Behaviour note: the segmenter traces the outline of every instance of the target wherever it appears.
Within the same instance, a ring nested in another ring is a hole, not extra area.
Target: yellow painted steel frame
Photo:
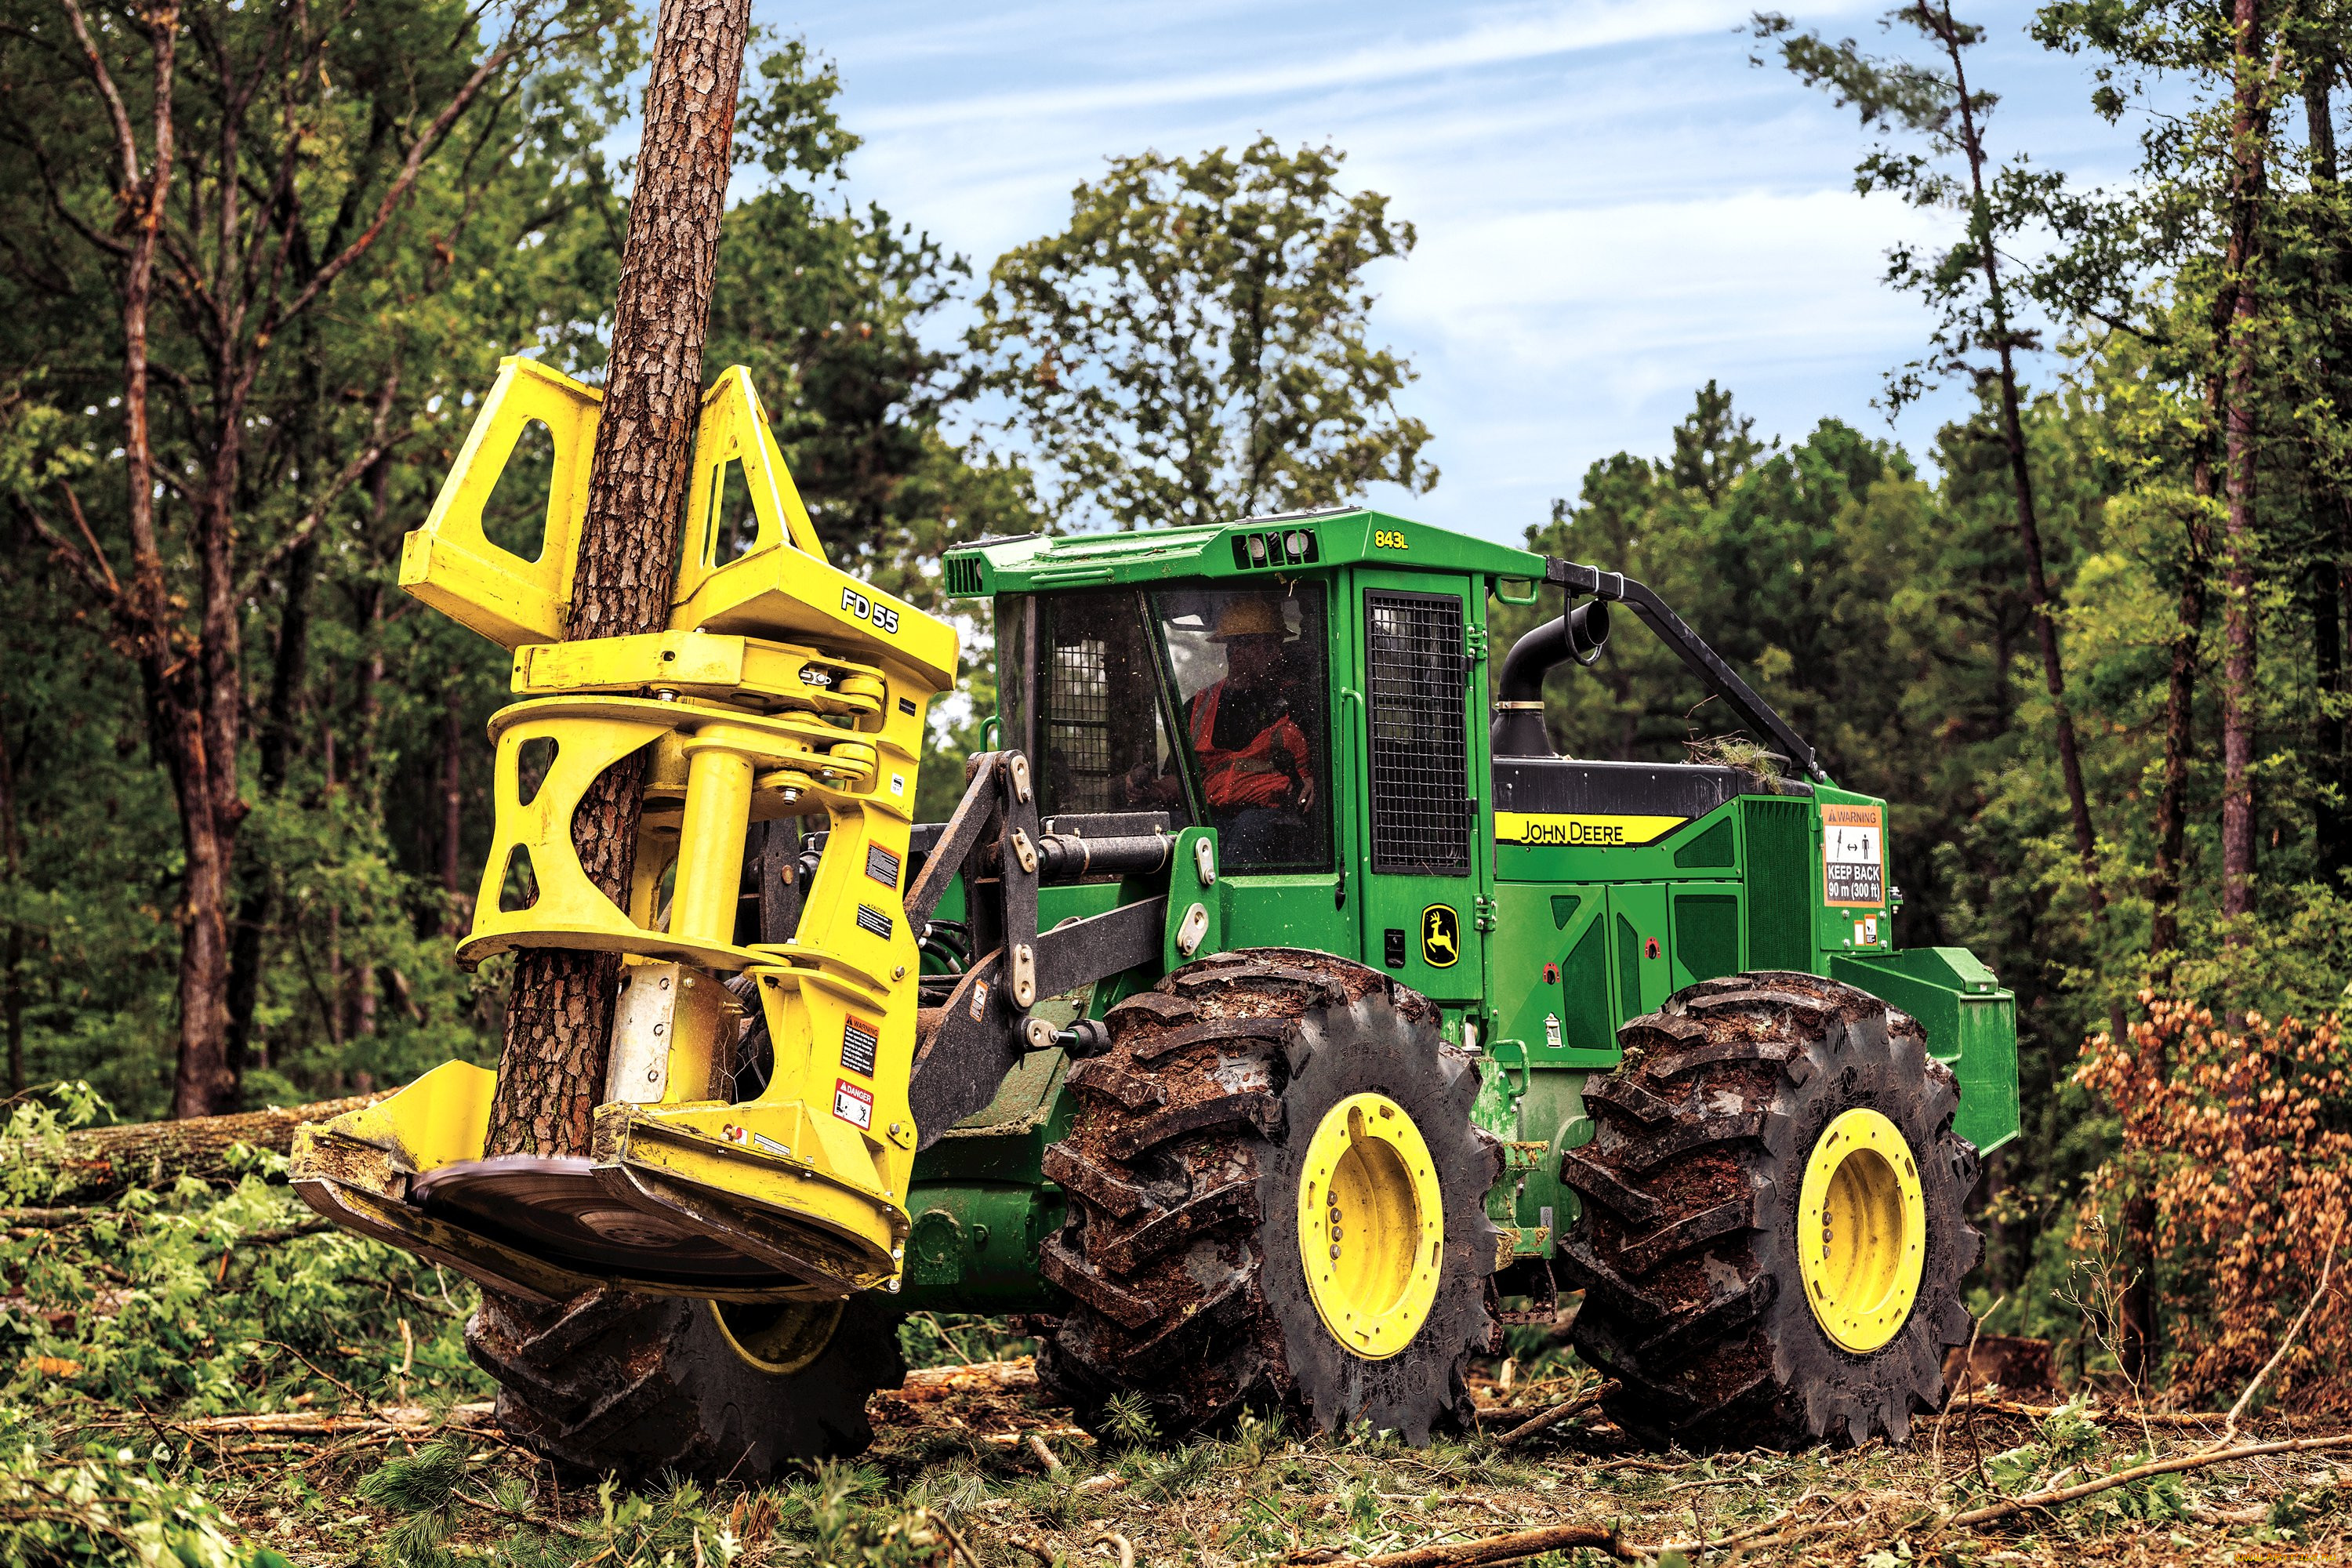
[[[1877,1350],[1894,1338],[1908,1317],[1922,1277],[1926,1230],[1923,1190],[1914,1155],[1897,1126],[1878,1111],[1856,1107],[1839,1115],[1824,1130],[1809,1156],[1800,1193],[1798,1227],[1801,1268],[1811,1310],[1826,1334],[1847,1351],[1862,1353]]]
[[[654,1064],[609,1085],[593,1126],[598,1178],[617,1195],[730,1237],[803,1281],[783,1296],[895,1286],[908,1226],[904,1202],[917,1137],[907,1099],[915,1034],[917,942],[900,902],[927,706],[953,683],[958,649],[951,626],[830,566],[742,367],[728,370],[704,396],[684,550],[667,631],[562,644],[599,394],[530,361],[508,359],[430,517],[404,548],[403,587],[514,652],[515,704],[495,715],[497,828],[461,962],[529,945],[621,952],[633,977],[664,986]],[[405,1176],[481,1154],[492,1079],[484,1070],[449,1063],[380,1105],[305,1132],[295,1175],[339,1203],[327,1213],[492,1279],[555,1289],[563,1280],[496,1243],[468,1254],[462,1231],[400,1212]],[[793,940],[778,947],[737,943],[735,921],[749,823],[822,814],[830,833]],[[650,747],[635,879],[625,910],[588,880],[570,836],[578,802],[605,768]],[[483,535],[481,511],[525,425],[547,423],[557,450],[541,556],[526,562]],[[766,1089],[751,1103],[719,1098],[740,1015],[720,980],[737,972],[752,977],[775,1053]],[[721,512],[731,470],[740,470],[754,517],[748,542]]]
[[[1384,1360],[1407,1347],[1425,1320],[1437,1294],[1444,1246],[1443,1194],[1425,1141],[1408,1114],[1392,1100],[1375,1092],[1360,1092],[1340,1100],[1324,1115],[1307,1150],[1298,1188],[1297,1219],[1301,1258],[1311,1297],[1327,1329],[1345,1350],[1363,1360]]]

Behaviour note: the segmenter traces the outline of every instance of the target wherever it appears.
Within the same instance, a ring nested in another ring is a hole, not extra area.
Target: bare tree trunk
[[[25,1087],[23,1017],[25,1004],[21,976],[26,947],[26,931],[21,923],[11,920],[0,947],[0,1026],[5,1024],[9,1091],[19,1094]],[[13,760],[4,725],[0,723],[0,861],[12,886],[19,882],[23,874],[23,855]]]
[[[2205,575],[2210,555],[2210,531],[2201,517],[2191,521],[2178,605],[2179,623],[2171,638],[2163,749],[2163,771],[2155,816],[2156,859],[2150,882],[2151,919],[2149,948],[2152,975],[2168,981],[2179,946],[2179,905],[2185,868],[2188,773],[2193,751],[2194,693],[2206,606]],[[2200,501],[2210,500],[2214,492],[2212,462],[2201,441],[2192,466],[2192,489]]]
[[[2225,269],[2234,292],[2224,392],[2224,482],[2227,506],[2223,551],[2223,788],[2221,821],[2221,911],[2226,920],[2252,912],[2255,837],[2252,768],[2256,722],[2255,492],[2256,479],[2254,291],[2247,277],[2254,263],[2269,126],[2265,105],[2259,0],[2234,0],[2232,23],[2235,106],[2232,126],[2230,232]],[[2227,939],[2234,945],[2246,940],[2243,930],[2233,929]]]
[[[680,535],[719,230],[731,161],[731,132],[750,12],[749,0],[665,0],[660,12],[616,304],[611,359],[593,461],[567,636],[574,639],[647,633],[666,625]],[[601,1096],[620,964],[617,955],[529,948],[519,953],[487,1141],[487,1153],[586,1154],[593,1110]],[[573,839],[587,876],[618,901],[632,875],[643,775],[642,754],[611,767],[587,793],[573,821]]]
[[[355,671],[358,684],[352,721],[353,740],[347,775],[361,814],[371,820],[380,817],[381,794],[373,766],[374,742],[381,720],[383,660],[376,635],[382,597],[372,584],[362,593],[358,621],[365,649]],[[377,1032],[377,1013],[380,989],[377,965],[364,951],[350,969],[345,980],[343,1033],[346,1039],[372,1037]]]
[[[2347,766],[2346,718],[2328,705],[2345,695],[2345,592],[2347,569],[2352,566],[2352,486],[2335,464],[2314,461],[2313,477],[2325,500],[2321,510],[2330,522],[2311,581],[2315,678],[2321,702],[2317,722],[2319,799],[2315,802],[2317,852],[2322,879],[2333,884],[2352,863],[2352,766]],[[2324,306],[2335,326],[2323,342],[2323,385],[2340,409],[2352,395],[2352,332],[2343,321],[2343,289],[2352,258],[2352,236],[2347,233],[2332,109],[2332,89],[2342,66],[2331,56],[2308,67],[2303,89],[2315,195],[2322,205],[2316,219],[2333,230],[2334,243],[2321,248],[2318,270]]]
[[[1966,80],[1963,56],[1967,42],[1946,0],[1934,24],[1953,67],[1964,150],[1971,175],[1973,238],[1986,282],[1998,360],[2003,438],[2012,477],[2018,535],[2025,558],[2046,689],[2053,707],[2056,742],[2078,858],[2095,923],[2104,936],[2107,902],[2098,864],[2095,832],[2088,804],[2076,732],[2068,703],[2053,596],[2048,584],[2021,413],[2014,355],[2015,343],[1991,230],[1984,173],[1987,156]],[[2113,1037],[2124,1039],[2121,1000],[2102,982]]]
[[[295,745],[295,719],[307,658],[307,635],[318,552],[315,543],[306,543],[289,555],[270,685],[257,737],[259,789],[264,799],[278,796],[287,783]],[[248,854],[244,870],[245,889],[236,914],[227,990],[229,1025],[228,1058],[231,1070],[241,1075],[253,1043],[253,1023],[257,1012],[266,931],[274,901],[274,887],[267,867],[254,866]]]

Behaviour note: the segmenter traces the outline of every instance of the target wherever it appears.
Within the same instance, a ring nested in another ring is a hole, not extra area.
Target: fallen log
[[[296,1127],[363,1107],[385,1097],[389,1090],[303,1105],[210,1117],[83,1129],[67,1133],[59,1164],[60,1188],[52,1197],[58,1205],[107,1199],[133,1185],[159,1185],[186,1175],[215,1182],[234,1179],[228,1152],[240,1144],[280,1153],[289,1152]]]
[[[1647,1554],[1624,1543],[1615,1531],[1585,1525],[1551,1525],[1464,1542],[1427,1546],[1366,1557],[1354,1557],[1315,1552],[1293,1554],[1285,1561],[1295,1563],[1327,1563],[1333,1568],[1468,1568],[1472,1565],[1499,1564],[1549,1553],[1582,1549],[1599,1552],[1622,1561],[1647,1561]]]
[[[929,1403],[960,1394],[1032,1392],[1038,1386],[1033,1357],[1022,1357],[1012,1360],[911,1370],[906,1375],[898,1396],[912,1404]]]

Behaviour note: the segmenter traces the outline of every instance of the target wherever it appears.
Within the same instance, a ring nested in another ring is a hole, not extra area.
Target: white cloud
[[[1826,414],[1885,433],[1871,405],[1885,370],[1919,351],[1927,316],[1879,283],[1887,246],[1943,232],[1947,219],[1853,194],[1851,169],[1865,141],[1851,117],[1777,70],[1751,70],[1739,28],[1749,6],[1701,0],[1601,0],[1437,8],[1393,0],[1234,0],[1186,6],[874,0],[762,15],[840,61],[845,123],[867,140],[852,160],[851,194],[928,229],[984,269],[996,255],[1065,221],[1069,190],[1117,154],[1240,144],[1265,132],[1289,144],[1328,140],[1349,152],[1349,181],[1386,193],[1421,237],[1412,259],[1381,266],[1374,336],[1405,353],[1422,374],[1400,403],[1432,426],[1444,481],[1427,498],[1382,497],[1406,514],[1505,538],[1541,517],[1549,496],[1572,493],[1587,464],[1619,448],[1657,454],[1696,385],[1713,377],[1731,387],[1764,432],[1800,437]],[[2084,111],[2084,66],[2042,54],[2021,36],[2032,5],[1999,0],[1975,76],[2004,95],[1995,133],[2099,177],[2117,171],[2130,149]],[[1806,23],[1861,36],[1881,6],[1847,3],[1801,12]],[[1957,394],[1903,422],[1915,452],[1960,405]]]

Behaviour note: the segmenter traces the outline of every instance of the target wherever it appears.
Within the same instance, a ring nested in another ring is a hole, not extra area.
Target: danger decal
[[[1884,807],[1877,805],[1826,804],[1822,806],[1824,904],[1835,907],[1876,907],[1885,903]]]
[[[871,1130],[875,1100],[872,1093],[844,1079],[837,1079],[835,1087],[835,1115],[862,1130]]]

